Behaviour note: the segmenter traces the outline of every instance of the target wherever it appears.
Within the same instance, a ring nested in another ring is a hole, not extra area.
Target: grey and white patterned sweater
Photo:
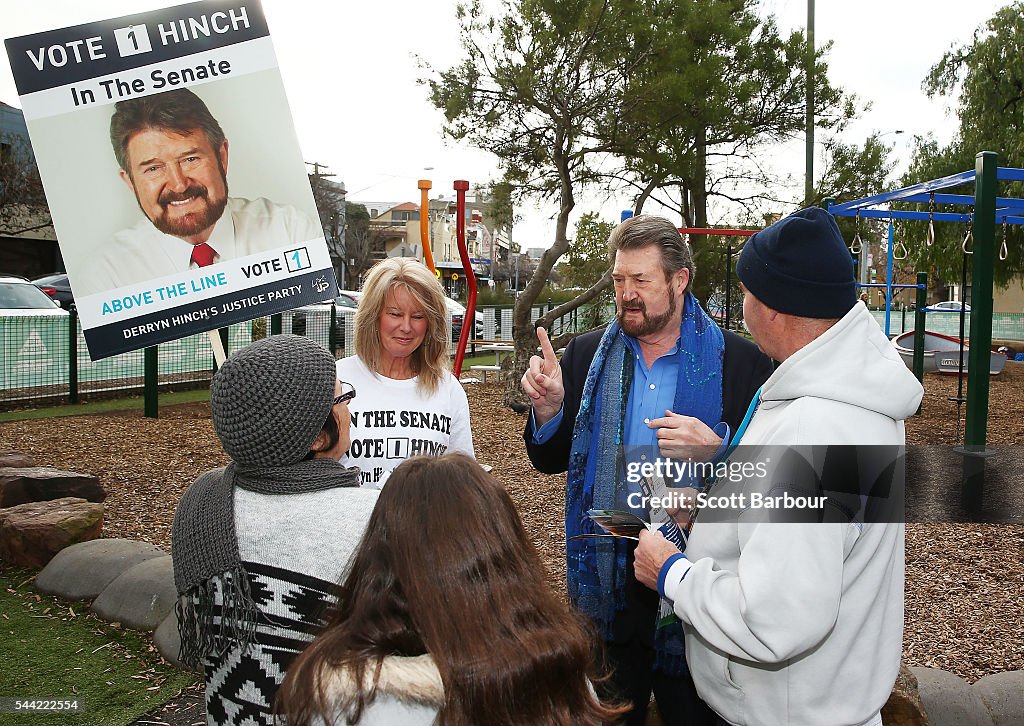
[[[364,530],[379,493],[375,490],[347,487],[293,495],[267,495],[236,489],[234,507],[240,557],[248,575],[251,594],[259,612],[254,642],[245,653],[234,647],[221,658],[205,658],[207,722],[210,726],[270,726],[273,722],[273,699],[293,658],[319,633],[327,606],[333,603],[332,588],[341,578]]]

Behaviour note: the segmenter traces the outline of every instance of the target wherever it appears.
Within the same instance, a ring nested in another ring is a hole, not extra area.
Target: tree
[[[567,230],[577,191],[589,185],[629,182],[638,190],[637,208],[657,189],[680,189],[679,211],[688,224],[707,226],[707,197],[715,195],[740,201],[765,195],[736,196],[735,186],[767,179],[755,164],[753,173],[744,166],[764,144],[785,138],[804,126],[805,45],[799,32],[782,39],[772,20],[761,22],[753,11],[755,0],[504,0],[501,16],[485,16],[478,1],[459,8],[463,61],[429,79],[433,103],[447,115],[446,133],[495,153],[516,193],[558,201],[554,240],[515,309],[516,371],[521,372],[537,342],[529,323],[529,309],[557,259],[569,249]],[[823,58],[828,46],[817,52],[816,76],[819,126],[836,127],[852,114],[855,102],[828,84]],[[548,312],[538,322],[543,325],[593,299],[611,284],[606,275],[577,299]],[[506,388],[506,402],[521,397],[514,375]],[[553,342],[563,346],[567,336]]]
[[[585,290],[597,285],[605,277],[609,268],[608,239],[615,226],[613,223],[601,221],[596,213],[587,212],[576,223],[576,234],[568,251],[554,271],[559,272],[563,278],[562,284],[567,287]],[[610,287],[606,287],[588,306],[582,319],[586,328],[593,328],[605,322],[604,311],[613,300]]]
[[[346,201],[346,225],[344,231],[348,279],[345,284],[347,289],[358,289],[361,277],[373,264],[373,251],[376,244],[379,240],[380,231],[371,228],[369,212],[364,205]]]
[[[863,198],[884,192],[891,186],[891,176],[897,164],[892,157],[893,147],[884,143],[877,132],[867,138],[863,145],[847,144],[834,139],[825,143],[824,166],[814,191],[813,204],[820,205],[827,197],[841,202]],[[836,220],[845,238],[852,241],[859,232],[863,238],[865,231],[876,238],[887,225],[885,221],[841,217]]]
[[[777,204],[780,200],[769,191],[778,182],[759,160],[766,145],[782,141],[803,130],[805,121],[806,43],[799,30],[783,37],[772,18],[761,20],[756,14],[757,3],[750,0],[674,1],[646,0],[634,17],[633,33],[651,46],[640,71],[631,78],[628,93],[640,102],[625,112],[618,110],[609,124],[609,142],[626,161],[625,177],[637,191],[636,210],[639,214],[648,198],[660,191],[658,201],[677,210],[684,226],[708,227],[708,202],[716,198],[750,207],[766,201]],[[829,84],[825,59],[830,45],[815,50],[815,125],[824,129],[841,127],[854,113],[857,100]],[[704,238],[690,240],[698,257]],[[752,210],[745,221],[757,221],[761,215]]]
[[[908,185],[975,168],[975,154],[985,149],[998,152],[1000,166],[1024,166],[1024,54],[1024,3],[1016,2],[997,11],[994,16],[975,31],[970,42],[946,52],[930,70],[922,85],[929,97],[943,96],[955,100],[959,126],[957,134],[949,145],[941,148],[933,137],[916,138],[912,164],[901,182]],[[935,223],[935,245],[917,244],[911,252],[921,267],[928,267],[943,280],[959,282],[962,268],[962,242],[966,233],[966,225]],[[1008,259],[996,263],[993,270],[995,283],[1004,287],[1014,278],[1024,273],[1024,237],[1018,225],[1009,225],[1003,230],[997,217],[997,248],[1006,235]],[[1022,184],[1003,184],[999,189],[1000,196],[1022,196]],[[925,240],[927,223],[909,225],[916,239]],[[937,204],[937,211],[969,212],[962,207],[954,209]]]
[[[314,163],[314,173],[307,175],[329,253],[339,276],[339,285],[343,285],[344,281],[340,279],[340,272],[345,268],[347,255],[342,231],[346,225],[345,206],[345,192],[344,185],[331,181],[328,177],[334,177],[332,173],[321,171],[322,164]]]
[[[524,397],[517,382],[538,342],[529,313],[554,264],[569,248],[567,228],[577,189],[599,179],[593,158],[607,150],[596,137],[596,126],[610,108],[626,108],[631,104],[624,92],[628,78],[646,51],[631,48],[629,40],[621,32],[632,6],[610,0],[505,0],[501,17],[486,16],[478,0],[458,7],[463,61],[428,79],[432,102],[446,114],[445,134],[491,151],[499,158],[505,177],[516,197],[531,195],[558,202],[553,243],[538,263],[535,274],[516,301],[513,315],[514,373],[506,378],[505,403],[522,402]],[[576,299],[546,314],[538,323],[545,324],[596,297],[608,284],[608,277]]]
[[[52,225],[47,203],[39,173],[29,143],[21,137],[7,137],[0,144],[0,233],[12,235]]]

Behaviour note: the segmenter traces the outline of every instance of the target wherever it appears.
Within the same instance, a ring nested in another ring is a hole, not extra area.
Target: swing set
[[[827,199],[823,205],[833,216],[857,217],[858,229],[852,246],[863,245],[859,229],[860,218],[884,219],[889,221],[887,275],[885,284],[872,284],[867,287],[884,287],[886,291],[886,332],[888,336],[893,289],[916,288],[918,293],[915,328],[921,339],[915,341],[914,369],[920,380],[923,369],[924,296],[927,279],[926,273],[919,273],[915,285],[893,285],[893,260],[906,258],[907,250],[901,241],[902,252],[897,254],[894,238],[894,220],[928,221],[925,243],[930,246],[935,242],[935,222],[963,223],[967,229],[963,240],[962,290],[966,288],[968,256],[972,264],[972,295],[967,378],[967,397],[963,399],[963,354],[961,360],[960,389],[957,396],[959,425],[959,407],[966,400],[966,419],[962,447],[956,450],[964,456],[961,501],[967,511],[976,512],[981,509],[984,491],[985,459],[994,452],[986,447],[993,304],[993,268],[996,256],[996,222],[1002,222],[1002,242],[997,256],[1003,261],[1008,257],[1007,225],[1024,224],[1024,199],[997,196],[999,182],[1024,182],[1024,169],[997,166],[997,153],[980,151],[976,157],[975,169],[893,191],[839,204]],[[942,191],[968,184],[974,184],[974,196]],[[927,204],[927,211],[892,209],[895,204]],[[967,211],[936,211],[937,204],[958,207]],[[964,341],[965,309],[961,308],[960,339]],[[860,248],[850,250],[859,255]]]

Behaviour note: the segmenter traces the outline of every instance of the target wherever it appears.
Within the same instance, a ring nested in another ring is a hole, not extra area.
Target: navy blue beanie
[[[738,277],[749,292],[767,306],[782,313],[809,318],[842,318],[857,302],[852,257],[831,214],[817,206],[797,211],[750,237],[740,253],[736,269]]]

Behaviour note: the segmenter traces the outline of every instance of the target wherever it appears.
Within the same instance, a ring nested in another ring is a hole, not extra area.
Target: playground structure
[[[471,332],[475,332],[475,321],[477,290],[476,280],[467,246],[465,217],[466,205],[466,195],[470,183],[466,180],[454,180],[453,187],[456,193],[456,239],[460,257],[467,280],[467,304],[452,369],[453,375],[457,378],[461,375],[462,365]],[[432,249],[429,238],[429,220],[425,210],[429,209],[428,191],[432,188],[431,180],[418,180],[418,187],[421,192],[420,232],[421,238],[421,247],[424,251],[424,262],[432,273],[440,277],[433,259]]]
[[[886,330],[888,334],[893,289],[903,287],[892,284],[892,265],[896,256],[893,235],[893,219],[928,221],[927,245],[934,244],[934,222],[957,222],[965,224],[967,229],[963,244],[963,265],[962,282],[966,283],[968,255],[972,262],[972,306],[967,374],[966,418],[962,448],[956,450],[963,455],[962,504],[969,511],[980,511],[984,498],[985,459],[993,453],[986,446],[989,394],[989,366],[992,335],[993,295],[993,269],[995,257],[995,224],[1000,219],[1003,225],[1024,224],[1024,199],[997,196],[998,182],[1024,182],[1024,169],[998,167],[996,152],[979,152],[976,157],[975,169],[893,191],[839,204],[827,199],[823,206],[835,216],[874,218],[890,220],[886,284],[877,286],[886,288]],[[946,193],[941,191],[968,184],[974,184],[974,195]],[[927,211],[892,209],[894,203],[928,205]],[[937,212],[935,204],[971,208],[965,212]],[[915,345],[915,373],[919,370],[918,357],[923,368],[923,345]],[[916,328],[923,334],[924,315],[918,303]],[[918,273],[918,285],[918,300],[922,299],[923,273]],[[999,259],[1005,259],[1008,253],[1004,236]],[[963,395],[958,393],[958,406]]]

